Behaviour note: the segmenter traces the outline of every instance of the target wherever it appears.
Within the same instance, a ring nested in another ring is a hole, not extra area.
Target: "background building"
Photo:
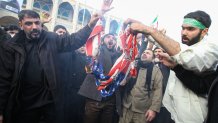
[[[85,3],[80,1],[81,0],[23,0],[23,3],[21,9],[30,9],[38,12],[39,13],[45,12],[50,14],[52,18],[51,22],[44,25],[50,31],[52,31],[55,25],[59,25],[60,24],[64,26],[68,29],[69,32],[74,32],[78,30],[89,22],[90,19],[92,14],[97,11],[93,6],[90,6]],[[14,24],[18,25],[18,21],[17,14],[20,9],[17,0],[0,0],[0,24],[1,26],[5,26],[9,24]],[[103,20],[105,27],[105,33],[118,33],[119,30],[122,23],[122,20],[118,18],[111,15],[106,14]]]

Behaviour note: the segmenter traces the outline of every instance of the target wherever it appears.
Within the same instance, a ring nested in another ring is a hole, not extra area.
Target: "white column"
[[[51,13],[52,20],[51,20],[50,24],[49,31],[53,31],[55,25],[58,12],[58,8],[60,3],[58,2],[61,0],[53,0],[53,7]]]
[[[78,19],[79,7],[79,2],[78,1],[74,1],[75,3],[74,11],[73,20],[73,32],[77,31],[76,30],[77,23]]]
[[[33,7],[34,0],[27,0],[26,7],[26,9],[31,9],[32,11]]]
[[[105,34],[109,33],[110,24],[110,20],[111,20],[109,15],[105,16],[108,17],[106,19],[105,30]]]

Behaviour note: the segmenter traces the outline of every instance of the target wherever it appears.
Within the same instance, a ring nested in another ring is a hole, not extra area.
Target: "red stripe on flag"
[[[86,43],[86,55],[88,56],[92,56],[92,55],[94,49],[93,48],[93,40],[95,36],[98,36],[98,41],[99,39],[98,45],[100,45],[100,41],[101,33],[103,30],[104,29],[102,25],[98,24],[100,25],[96,25],[90,35]]]

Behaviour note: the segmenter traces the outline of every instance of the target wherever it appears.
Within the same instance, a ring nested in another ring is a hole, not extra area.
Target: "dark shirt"
[[[177,65],[177,66],[173,68],[173,70],[175,73],[177,77],[184,85],[195,93],[199,95],[203,95],[207,94],[209,90],[211,85],[215,78],[217,73],[216,72],[210,73],[204,72],[206,73],[201,73],[201,75],[199,75],[190,70],[188,70],[184,69],[181,65]]]
[[[27,41],[26,39],[24,46],[26,53],[26,60],[23,69],[23,74],[21,80],[21,84],[22,82],[21,88],[22,100],[21,100],[23,105],[26,109],[30,109],[34,108],[39,107],[52,102],[52,98],[51,93],[48,88],[48,83],[40,62],[39,56],[38,45],[37,40]]]
[[[103,100],[105,101],[110,100],[111,97],[107,98],[103,98],[98,90],[96,89],[95,78],[93,74],[87,74],[87,75],[78,93],[81,95],[93,100],[97,101],[101,101]],[[111,51],[106,48],[106,46],[102,45],[99,57],[98,56],[98,61],[102,64],[103,68],[103,71],[104,75],[107,75],[109,72],[111,68],[120,54],[119,53],[115,51]]]
[[[168,81],[168,80],[170,73],[170,68],[159,62],[156,62],[155,65],[158,66],[161,71],[161,72],[163,76],[163,81],[162,79],[163,82],[163,86],[162,84],[163,90],[163,95],[165,92],[166,88]]]

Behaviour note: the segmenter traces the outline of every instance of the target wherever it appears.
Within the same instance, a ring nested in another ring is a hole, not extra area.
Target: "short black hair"
[[[162,48],[157,46],[157,48],[156,46],[153,50],[153,53],[155,53],[155,50],[160,49],[165,53],[167,52]]]
[[[40,15],[36,12],[32,10],[24,10],[20,11],[18,15],[19,21],[23,20],[24,17],[37,18],[41,19],[40,18]]]
[[[5,31],[14,30],[18,30],[19,32],[20,29],[17,25],[12,24],[8,25],[5,29]]]
[[[205,27],[209,28],[211,24],[212,21],[211,20],[210,15],[203,11],[197,10],[198,11],[191,12],[184,16],[184,20],[186,18],[191,18],[197,20],[202,23]]]
[[[4,30],[1,26],[0,28],[0,42],[9,40],[11,37],[5,30],[5,28]]]
[[[161,47],[156,46],[153,50],[154,52],[156,49],[160,49],[164,52],[166,51]]]
[[[67,31],[67,29],[62,25],[56,25],[54,28],[53,32],[55,32],[59,29],[61,29],[59,28],[63,29]]]
[[[115,36],[115,34],[113,33],[108,33],[104,35],[101,39],[102,42],[104,42],[105,37],[107,37],[109,35]]]
[[[141,57],[144,52],[147,51],[151,51],[152,53],[152,59],[154,59],[155,58],[153,50],[149,49],[145,49],[142,53],[140,57]]]

